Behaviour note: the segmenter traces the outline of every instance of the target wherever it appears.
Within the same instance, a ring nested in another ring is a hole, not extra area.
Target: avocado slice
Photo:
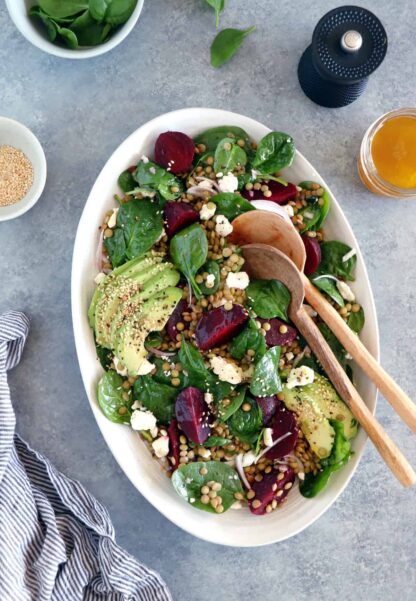
[[[109,349],[110,339],[110,329],[113,317],[122,301],[128,299],[141,290],[143,290],[145,284],[154,276],[166,269],[166,264],[160,263],[126,277],[124,274],[114,277],[104,289],[97,302],[95,310],[95,331],[97,343]]]
[[[169,264],[165,264],[165,269],[148,280],[141,291],[138,292],[120,304],[115,315],[113,316],[110,327],[110,340],[113,346],[117,336],[117,332],[125,320],[134,314],[138,315],[142,310],[143,303],[167,287],[171,287],[176,286],[180,278],[179,272]]]
[[[151,331],[160,331],[165,325],[168,319],[179,301],[182,297],[182,292],[179,288],[171,287],[167,287],[160,293],[151,297],[148,301],[144,302],[141,306],[139,314],[134,313],[126,319],[118,330],[116,335],[114,347],[114,354],[123,365],[127,368],[129,375],[137,375],[139,369],[141,364],[147,355],[144,343],[147,336]]]
[[[113,281],[116,276],[123,275],[126,277],[130,277],[139,272],[145,270],[154,265],[162,262],[162,254],[154,252],[150,252],[140,258],[136,258],[129,261],[115,269],[96,287],[88,311],[88,318],[90,326],[93,328],[95,327],[95,316],[96,306],[99,299],[105,292],[106,287]]]

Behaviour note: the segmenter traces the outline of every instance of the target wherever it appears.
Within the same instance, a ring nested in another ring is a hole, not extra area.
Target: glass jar
[[[402,199],[416,198],[416,108],[405,108],[391,111],[385,114],[375,121],[367,130],[362,141],[358,161],[358,173],[364,185],[371,191],[380,195]],[[400,132],[405,134],[404,138],[400,139]]]

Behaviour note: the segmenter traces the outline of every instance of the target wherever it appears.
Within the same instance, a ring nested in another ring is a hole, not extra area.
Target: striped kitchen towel
[[[28,332],[30,322],[23,313],[9,312],[0,316],[0,584],[0,601],[171,601],[171,595],[159,575],[141,564],[116,544],[113,527],[106,509],[77,482],[58,472],[48,460],[30,448],[15,432],[15,419],[7,379],[7,371],[18,365]]]

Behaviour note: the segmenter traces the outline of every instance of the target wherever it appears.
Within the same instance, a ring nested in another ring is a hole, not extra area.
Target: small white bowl
[[[126,23],[122,25],[110,39],[106,42],[97,46],[91,47],[85,47],[77,49],[71,49],[57,45],[49,41],[42,25],[35,20],[28,16],[28,11],[31,6],[38,4],[37,0],[5,0],[6,6],[9,12],[11,18],[22,35],[35,46],[48,53],[62,58],[79,59],[88,58],[101,55],[113,49],[125,39],[131,31],[138,20],[143,7],[144,0],[138,0],[136,7],[133,13]]]
[[[25,154],[32,164],[33,168],[33,182],[28,192],[21,200],[14,204],[6,206],[0,206],[0,221],[4,221],[12,219],[21,215],[33,207],[41,195],[45,186],[47,170],[45,154],[40,143],[34,134],[24,125],[14,120],[0,116],[0,146],[8,145],[20,150]]]

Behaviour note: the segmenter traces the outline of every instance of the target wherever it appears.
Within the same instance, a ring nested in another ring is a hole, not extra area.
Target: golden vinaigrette
[[[366,133],[362,143],[358,165],[359,174],[364,184],[373,192],[391,197],[404,198],[416,197],[416,109],[402,109],[386,114],[375,122]]]

